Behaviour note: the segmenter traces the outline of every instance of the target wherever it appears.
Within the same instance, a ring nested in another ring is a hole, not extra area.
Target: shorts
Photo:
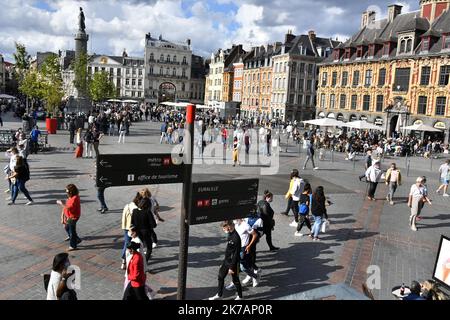
[[[442,178],[441,176],[441,184],[446,185],[448,186],[449,184],[449,180],[445,179],[447,178]]]

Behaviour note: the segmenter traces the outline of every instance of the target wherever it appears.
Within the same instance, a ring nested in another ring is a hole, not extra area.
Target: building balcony
[[[167,65],[180,65],[180,62],[172,61],[162,60],[158,60],[156,61],[152,61],[155,63]]]

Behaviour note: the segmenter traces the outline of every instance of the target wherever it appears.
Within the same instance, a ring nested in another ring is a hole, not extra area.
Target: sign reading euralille
[[[193,183],[190,217],[190,224],[192,225],[208,223],[247,217],[250,214],[256,210],[256,206],[258,193],[259,179],[246,179],[244,180],[214,181],[208,182],[201,182]]]
[[[183,180],[184,165],[182,161],[182,157],[178,157],[172,158],[172,154],[109,154],[107,155],[99,155],[97,162],[96,182],[98,187],[103,187],[105,188],[119,186],[160,184],[181,183]]]

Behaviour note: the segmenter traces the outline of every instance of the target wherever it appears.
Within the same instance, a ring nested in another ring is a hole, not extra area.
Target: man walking
[[[35,126],[31,132],[30,134],[31,148],[31,154],[35,153],[36,155],[38,151],[38,144],[39,136],[41,136],[41,133],[37,126]]]
[[[368,197],[369,200],[375,200],[375,194],[377,186],[381,178],[382,172],[380,168],[380,163],[377,159],[373,164],[366,172],[365,177],[366,175],[366,180],[369,184]]]
[[[241,239],[238,233],[235,229],[233,221],[224,221],[222,225],[223,232],[228,235],[227,245],[224,260],[220,268],[218,276],[218,293],[214,296],[209,298],[209,300],[217,300],[222,298],[224,285],[224,280],[228,274],[232,276],[233,283],[236,288],[238,294],[235,300],[242,300],[242,289],[238,274],[238,270],[240,259],[241,243]]]
[[[397,168],[395,163],[392,163],[386,174],[385,181],[386,185],[390,186],[389,187],[389,192],[386,198],[388,202],[389,201],[390,205],[394,205],[393,197],[397,187],[401,185],[401,174],[399,169]]]
[[[365,173],[372,165],[372,151],[370,150],[368,150],[366,155],[365,164],[365,170],[363,174],[359,176],[359,180],[362,181],[362,179],[366,176]]]
[[[437,189],[436,193],[439,193],[442,188],[444,193],[443,196],[445,197],[449,197],[449,194],[447,193],[450,177],[450,160],[448,159],[439,168],[441,186]]]
[[[315,154],[314,145],[314,136],[311,136],[310,140],[307,140],[307,156],[303,166],[303,170],[307,169],[306,168],[307,163],[311,160],[312,164],[314,170],[318,170],[319,168],[315,166],[314,159],[314,152]]]

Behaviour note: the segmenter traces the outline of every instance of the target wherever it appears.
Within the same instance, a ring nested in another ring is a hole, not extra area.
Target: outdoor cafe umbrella
[[[0,94],[0,99],[16,99],[16,97],[6,94]]]
[[[336,127],[334,126],[340,127],[344,125],[344,123],[340,121],[334,120],[336,119],[326,118],[322,118],[320,119],[316,119],[312,120],[302,121],[304,124],[308,124],[313,125],[327,127]]]
[[[419,131],[428,132],[442,132],[442,130],[423,124],[415,124],[417,125],[405,126],[407,127],[402,127],[403,130]]]
[[[359,120],[357,121],[349,122],[344,124],[343,126],[350,128],[358,129],[363,130],[378,130],[382,131],[384,129],[374,124],[368,122],[364,120]]]
[[[122,101],[124,103],[137,104],[140,102],[133,100],[126,100]]]
[[[115,99],[111,99],[107,100],[107,102],[123,102],[121,100]]]

